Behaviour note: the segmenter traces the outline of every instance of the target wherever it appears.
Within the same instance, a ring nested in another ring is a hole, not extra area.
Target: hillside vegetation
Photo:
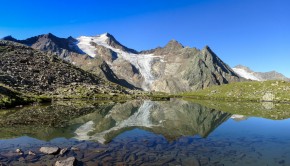
[[[258,102],[262,101],[281,102],[290,102],[290,82],[282,81],[264,81],[260,82],[253,81],[249,82],[237,82],[219,86],[213,86],[209,88],[202,90],[194,92],[188,92],[181,94],[184,97],[199,99],[223,100],[228,101],[253,101]]]
[[[33,99],[35,98],[30,98],[17,92],[14,90],[4,85],[0,84],[0,108],[5,107],[7,107],[17,105],[26,104],[37,100]]]

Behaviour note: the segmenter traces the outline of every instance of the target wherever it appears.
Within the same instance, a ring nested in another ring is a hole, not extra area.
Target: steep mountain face
[[[10,37],[4,39],[15,41],[29,45],[40,50],[53,52],[72,63],[84,69],[108,80],[130,88],[139,88],[148,91],[159,91],[171,93],[175,93],[187,91],[192,91],[205,88],[214,85],[220,85],[243,80],[207,46],[201,50],[194,48],[185,47],[173,39],[164,47],[160,47],[151,50],[139,52],[124,46],[114,38],[111,34],[106,33],[95,37],[83,36],[76,39],[70,38],[64,39],[58,38],[50,34],[46,35],[42,35],[22,41],[17,40]],[[65,51],[59,51],[61,49]],[[61,53],[66,52],[66,54]]]
[[[277,80],[290,81],[290,78],[288,78],[282,74],[275,71],[265,72],[255,72],[253,71],[249,68],[245,66],[239,65],[238,65],[232,69],[239,75],[244,78],[258,81],[275,80]]]
[[[71,64],[65,61],[60,59],[56,56],[51,54],[36,50],[24,45],[13,42],[8,41],[0,40],[0,84],[6,85],[22,92],[44,93],[56,91],[55,90],[60,87],[66,87],[73,84],[92,85],[96,86],[97,91],[100,90],[108,92],[112,91],[119,87],[113,85],[102,79]]]

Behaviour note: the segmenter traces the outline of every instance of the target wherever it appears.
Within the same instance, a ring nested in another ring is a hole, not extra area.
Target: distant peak
[[[176,49],[181,49],[185,47],[177,41],[173,39],[171,40],[170,40],[166,46],[165,47],[165,48]]]
[[[2,38],[3,40],[16,41],[16,39],[10,35]]]
[[[51,38],[53,37],[53,38],[56,37],[56,36],[51,33],[47,33],[49,34],[45,34],[41,36]]]
[[[235,68],[246,68],[246,66],[239,64],[234,67]]]
[[[105,43],[111,47],[122,50],[128,52],[138,54],[138,52],[136,50],[128,48],[120,43],[121,42],[117,41],[113,35],[107,32],[102,34],[101,34],[94,37],[92,38],[97,38],[98,41],[104,43]]]
[[[96,36],[98,37],[113,37],[110,33],[106,32],[104,33],[103,33],[99,35]]]
[[[242,69],[248,72],[254,72],[248,67],[240,64],[234,67],[234,68],[238,69]]]
[[[99,36],[104,36],[110,39],[115,40],[116,40],[114,36],[111,34],[107,32]]]
[[[76,39],[71,36],[70,35],[67,39],[67,40],[75,42],[78,40]]]
[[[207,45],[202,49],[210,52],[212,52],[211,48]]]
[[[106,31],[103,35],[107,36],[111,36],[111,34],[107,32]]]

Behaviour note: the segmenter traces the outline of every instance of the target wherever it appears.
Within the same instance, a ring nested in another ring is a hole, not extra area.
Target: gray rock
[[[21,156],[23,153],[24,152],[20,149],[16,149],[16,153],[20,154]]]
[[[70,157],[64,160],[58,161],[56,161],[55,166],[75,166],[77,162],[77,159],[74,157]]]
[[[42,153],[47,154],[53,154],[54,155],[59,153],[60,149],[59,147],[41,147],[39,151]]]
[[[29,151],[28,154],[29,155],[34,155],[32,156],[36,155],[33,151]]]
[[[60,155],[63,155],[68,152],[68,149],[66,148],[64,148],[60,150]]]

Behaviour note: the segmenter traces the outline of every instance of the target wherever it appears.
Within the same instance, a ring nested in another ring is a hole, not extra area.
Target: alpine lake
[[[77,165],[89,166],[98,165],[170,165],[175,166],[179,165],[200,166],[208,165],[213,166],[276,166],[283,166],[290,165],[290,109],[290,105],[286,104],[265,102],[261,103],[235,102],[225,102],[201,100],[179,99],[170,99],[170,101],[146,101],[108,102],[71,100],[67,101],[57,101],[47,104],[27,106],[4,110],[0,110],[0,165],[54,165],[57,161],[73,157],[77,158]],[[45,155],[38,150],[42,147],[57,147],[61,149],[67,148],[65,154]],[[17,153],[15,149],[21,149],[23,153]],[[27,154],[31,150],[34,154]]]

